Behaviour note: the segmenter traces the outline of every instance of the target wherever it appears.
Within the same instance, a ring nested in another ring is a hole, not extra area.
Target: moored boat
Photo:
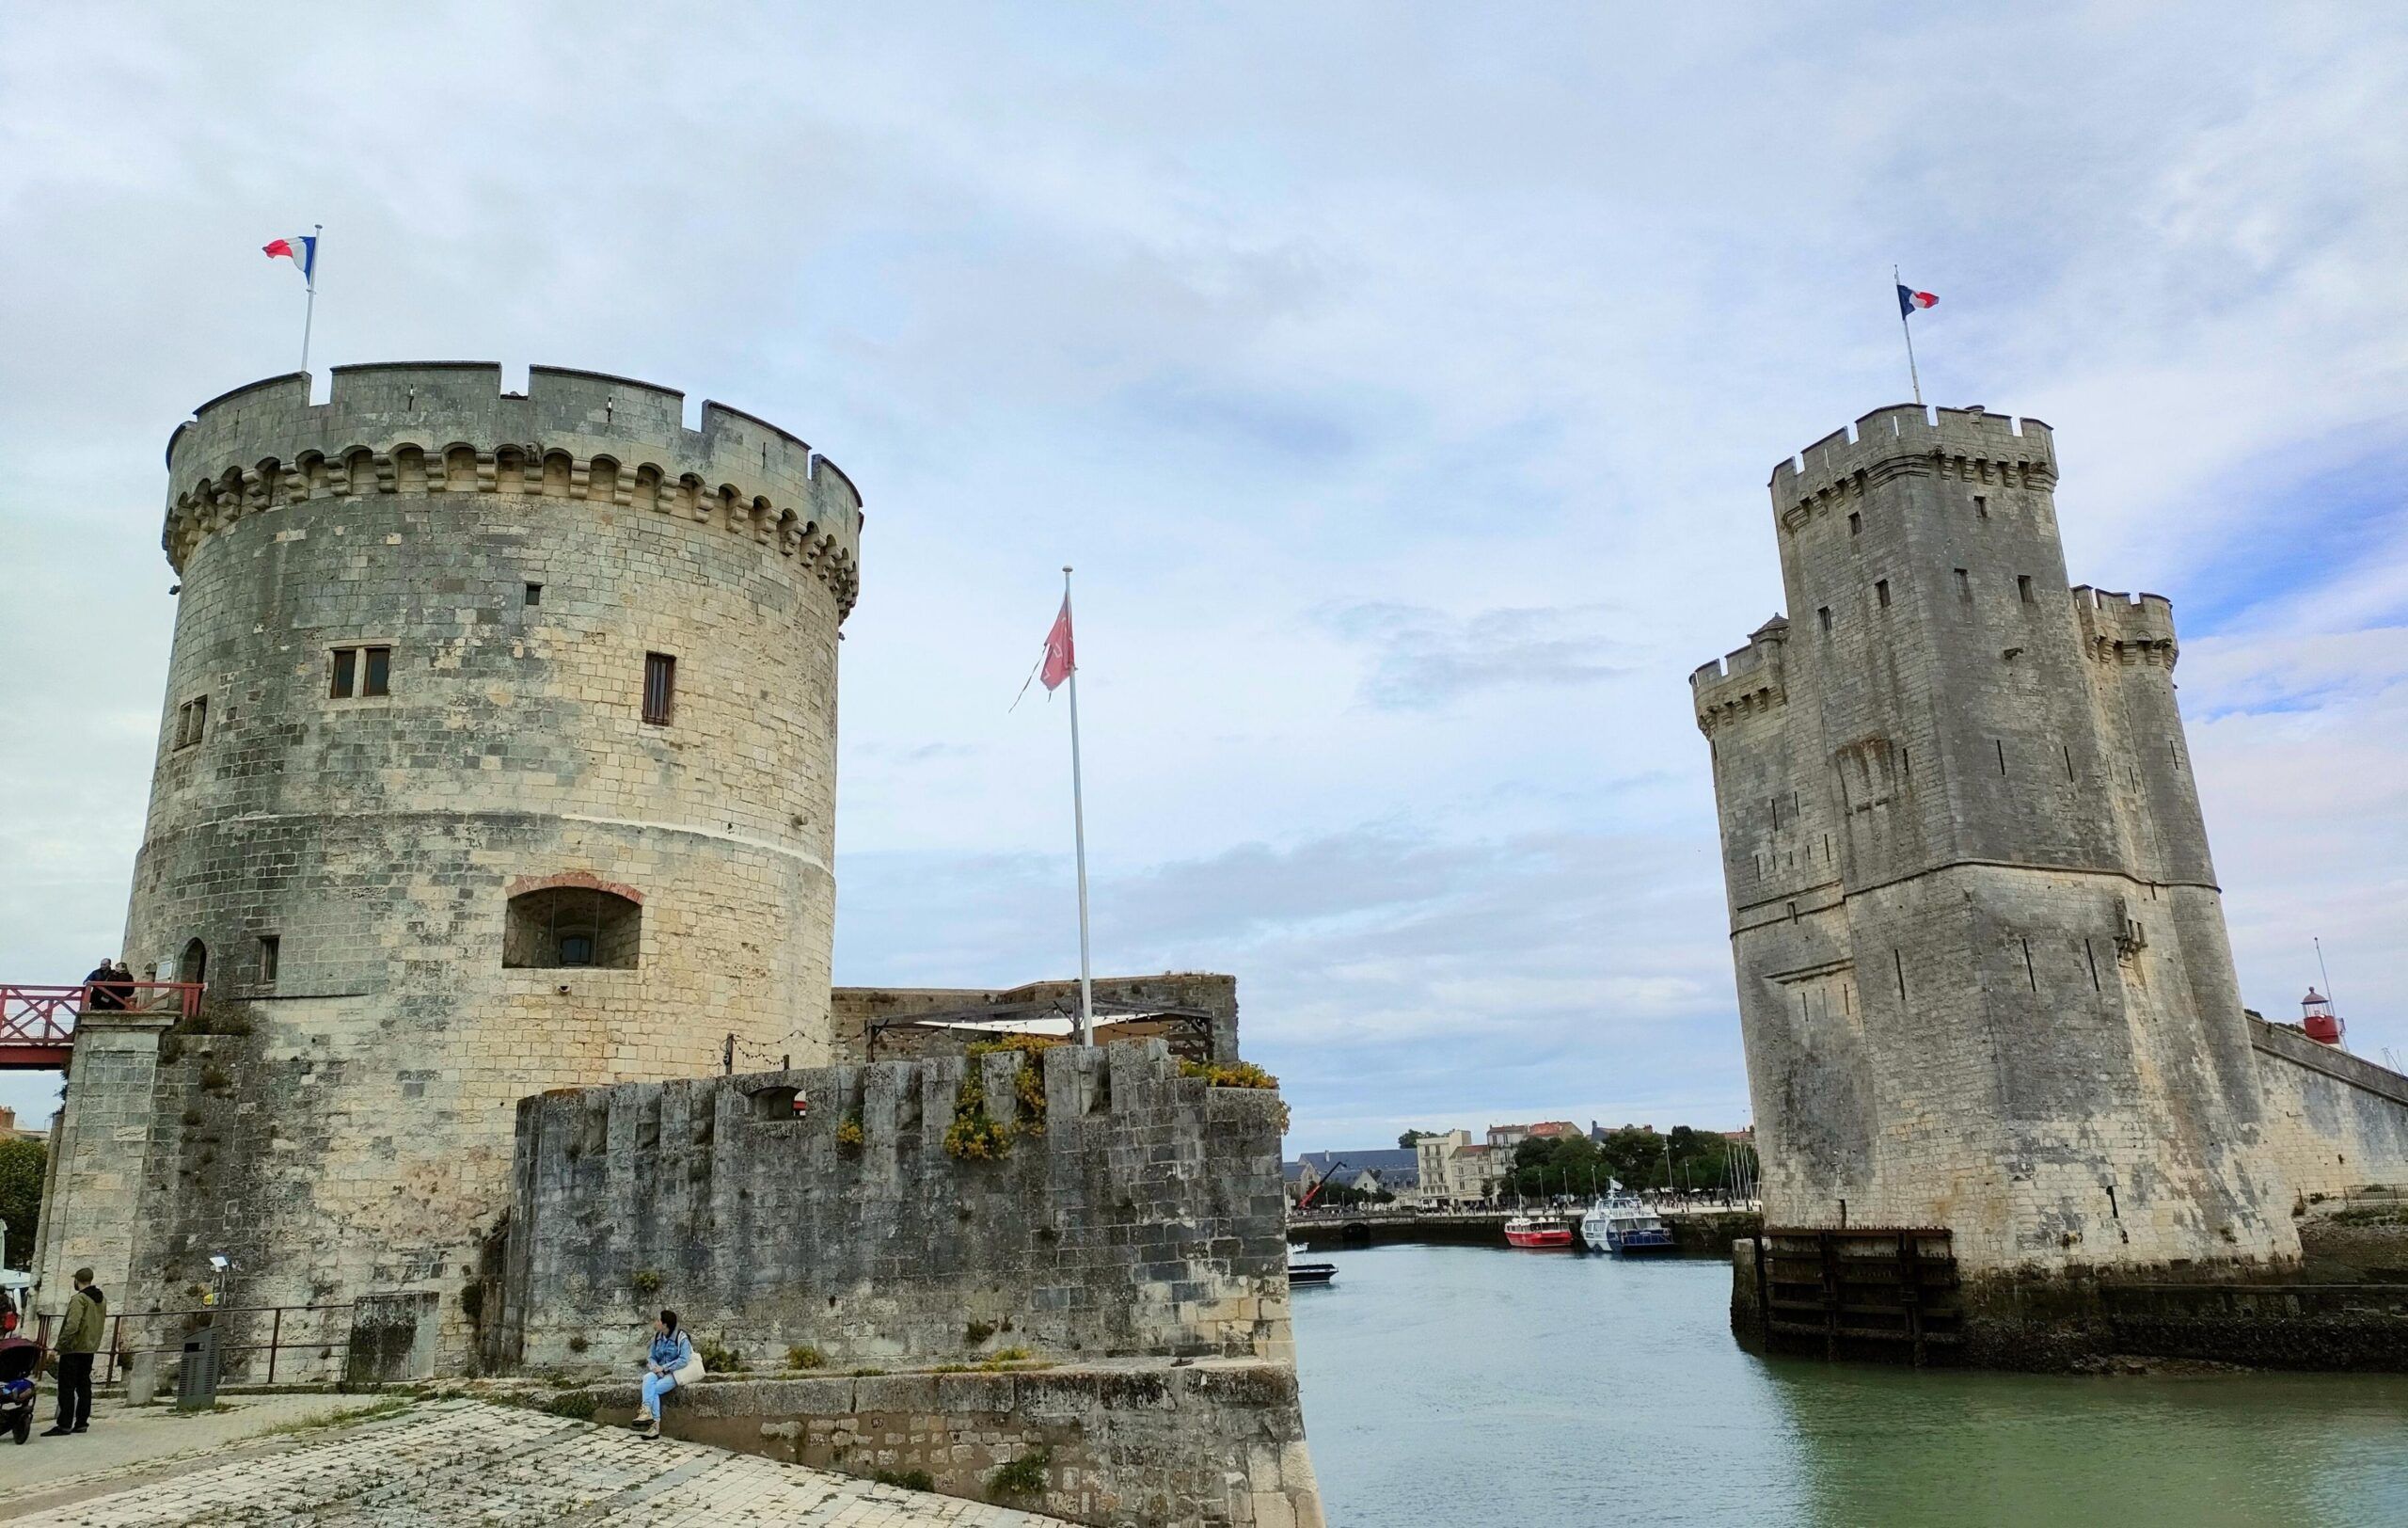
[[[1592,1249],[1618,1255],[1638,1255],[1673,1250],[1673,1237],[1662,1219],[1632,1195],[1619,1191],[1600,1198],[1583,1216],[1580,1226],[1582,1241]]]
[[[1548,1214],[1534,1215],[1519,1215],[1508,1219],[1503,1230],[1510,1246],[1526,1249],[1568,1249],[1573,1245],[1574,1232],[1560,1218]]]
[[[1299,1261],[1296,1256],[1299,1247],[1291,1243],[1289,1248],[1287,1266],[1290,1286],[1325,1285],[1334,1281],[1338,1266],[1333,1263]]]

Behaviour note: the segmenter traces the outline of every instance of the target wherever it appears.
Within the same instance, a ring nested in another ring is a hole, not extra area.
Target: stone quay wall
[[[1098,1528],[1133,1523],[1165,1528],[1319,1528],[1323,1520],[1291,1368],[1255,1361],[1207,1360],[1177,1367],[1162,1361],[1003,1373],[900,1374],[852,1377],[712,1378],[673,1396],[662,1416],[665,1434],[743,1452],[859,1474],[926,1475],[927,1487],[946,1495],[997,1502]],[[637,1403],[637,1387],[624,1381],[566,1393],[592,1400],[599,1419],[614,1421]],[[998,1490],[995,1471],[1018,1460],[1042,1483],[1031,1491]]]
[[[810,1346],[832,1367],[971,1361],[1011,1347],[1057,1362],[1122,1355],[1291,1360],[1279,1152],[1283,1107],[1274,1091],[1213,1087],[1184,1076],[1161,1041],[959,1058],[956,1057],[567,1090],[526,1100],[518,1108],[514,1201],[488,1354],[495,1367],[566,1371],[626,1361],[659,1307],[674,1307],[700,1342],[721,1344],[760,1365]],[[1010,1135],[1000,1155],[968,1160],[946,1150],[949,1131],[959,1145],[974,1090],[988,1122]]]
[[[2267,1117],[2266,1146],[2300,1200],[2338,1200],[2353,1191],[2376,1186],[2408,1190],[2408,1076],[2313,1041],[2295,1028],[2251,1018],[2249,1026]]]
[[[1947,1226],[1968,1274],[2210,1264],[2239,1268],[2292,1266],[2300,1257],[2289,1184],[2264,1143],[2266,1119],[2171,677],[2178,652],[2168,602],[2069,585],[2055,517],[2056,460],[2050,428],[1982,410],[1878,409],[1775,469],[1769,486],[1789,615],[1766,622],[1743,648],[1692,675],[1694,708],[1713,758],[1743,1034],[1763,1154],[1766,1219],[1781,1226]]]
[[[796,437],[713,403],[689,430],[679,393],[599,374],[535,367],[525,393],[505,392],[494,365],[338,367],[328,403],[311,404],[307,376],[275,377],[214,399],[172,438],[164,544],[182,581],[144,844],[137,861],[123,952],[137,972],[206,980],[208,1010],[159,1047],[146,1126],[110,1140],[142,1185],[119,1308],[181,1308],[217,1251],[232,1258],[229,1305],[337,1304],[371,1291],[437,1290],[446,1297],[445,1367],[466,1364],[472,1333],[459,1296],[508,1193],[515,1104],[539,1090],[719,1071],[730,1036],[750,1066],[827,1060],[838,627],[856,594],[861,501],[842,474]],[[102,1114],[113,1069],[78,1053],[67,1118]],[[674,661],[663,708],[646,705],[652,655]],[[56,1310],[67,1285],[57,1261],[45,1262],[41,1307]]]

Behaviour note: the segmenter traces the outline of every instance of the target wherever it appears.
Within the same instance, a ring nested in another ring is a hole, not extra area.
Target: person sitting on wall
[[[116,985],[118,979],[112,959],[104,958],[84,979],[86,990],[86,1011],[94,1012],[119,1011],[124,1009],[123,991]]]
[[[647,1440],[659,1437],[659,1408],[664,1395],[681,1384],[689,1384],[705,1373],[704,1365],[673,1310],[662,1309],[659,1315],[644,1366],[642,1407],[631,1425]]]

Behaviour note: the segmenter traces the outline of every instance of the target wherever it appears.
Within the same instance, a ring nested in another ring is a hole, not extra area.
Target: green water
[[[1308,1435],[1332,1528],[1456,1525],[1725,1524],[1920,1528],[1952,1524],[2196,1528],[2271,1524],[2313,1528],[2408,1527],[2408,1377],[2321,1376],[2056,1378],[1760,1360],[1738,1350],[1727,1333],[1728,1266],[1704,1261],[1643,1263],[1476,1248],[1393,1247],[1316,1254],[1340,1265],[1334,1287],[1295,1291],[1295,1326]]]

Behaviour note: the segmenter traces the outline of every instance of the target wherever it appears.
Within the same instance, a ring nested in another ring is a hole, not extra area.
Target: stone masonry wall
[[[1291,1357],[1279,1153],[1282,1107],[1276,1094],[1184,1079],[1161,1041],[1044,1052],[1042,1128],[1017,1094],[1021,1056],[957,1057],[562,1091],[519,1106],[514,1202],[492,1355],[498,1364],[556,1370],[623,1363],[659,1306],[674,1307],[696,1336],[774,1364],[792,1346],[814,1346],[832,1367],[966,1361],[1008,1346],[1054,1361],[1118,1355]],[[965,1161],[944,1148],[969,1077],[981,1086],[989,1117],[1013,1133],[1004,1155]]]
[[[899,1476],[925,1472],[933,1490],[957,1497],[995,1500],[1073,1522],[1162,1528],[1320,1528],[1323,1516],[1291,1368],[1273,1363],[1207,1360],[1176,1368],[1165,1362],[999,1373],[898,1374],[877,1377],[709,1380],[673,1398],[664,1411],[664,1432],[676,1437],[816,1467]],[[998,1492],[994,1483],[998,1465],[1035,1459],[1043,1486],[1034,1492]],[[623,1381],[585,1392],[611,1420],[634,1405],[636,1388]]]
[[[2267,1111],[2267,1147],[2293,1191],[2304,1200],[2313,1195],[2337,1200],[2348,1192],[2378,1185],[2408,1189],[2408,1077],[2311,1040],[2296,1029],[2252,1018],[2249,1026]]]
[[[610,376],[534,368],[527,393],[503,393],[497,366],[340,367],[328,404],[311,405],[306,376],[274,378],[214,400],[172,439],[164,542],[182,581],[146,836],[136,867],[123,951],[135,969],[172,977],[206,962],[207,1014],[169,1038],[154,1086],[126,1304],[184,1305],[212,1251],[232,1257],[230,1304],[335,1304],[370,1291],[436,1290],[446,1298],[445,1367],[467,1361],[470,1323],[457,1297],[507,1197],[514,1106],[533,1090],[717,1071],[730,1036],[749,1066],[828,1058],[837,629],[856,592],[860,499],[841,474],[797,438],[712,403],[688,430],[680,394]],[[504,937],[517,898],[525,908],[614,909],[594,964],[561,965],[552,912],[535,913],[537,934]],[[666,724],[643,715],[648,653],[675,661]],[[367,648],[390,651],[388,693],[365,693]],[[353,653],[351,695],[334,694],[337,651]],[[106,1086],[85,1073],[72,1095]]]
[[[151,1096],[160,1037],[170,1022],[164,1017],[136,1013],[86,1013],[78,1017],[70,1071],[78,1085],[69,1087],[50,1141],[38,1245],[31,1267],[39,1281],[38,1309],[59,1313],[72,1292],[71,1276],[78,1267],[90,1266],[104,1296],[120,1309],[130,1281],[147,1146],[153,1122]]]
[[[1046,980],[1009,989],[836,988],[832,1000],[834,1060],[857,1061],[957,1052],[980,1038],[975,1032],[911,1023],[916,1019],[966,1012],[990,1009],[1018,1018],[1076,1014],[1080,993],[1076,980]],[[1092,983],[1099,1041],[1148,1038],[1168,1021],[1147,1018],[1115,1018],[1105,1008],[1171,1011],[1198,1018],[1202,1027],[1201,1048],[1212,1058],[1229,1062],[1238,1059],[1238,1007],[1234,977],[1203,973],[1165,973],[1158,976],[1096,978]]]
[[[1691,676],[1695,709],[1713,756],[1741,1013],[1773,1225],[1948,1225],[1968,1272],[2177,1264],[2290,1264],[2300,1255],[2284,1176],[2261,1144],[2265,1118],[2171,679],[2177,646],[2167,602],[2068,587],[2054,514],[2055,456],[2049,428],[1984,411],[1879,409],[1775,469],[1770,485],[1789,615],[1766,623],[1744,648]]]

